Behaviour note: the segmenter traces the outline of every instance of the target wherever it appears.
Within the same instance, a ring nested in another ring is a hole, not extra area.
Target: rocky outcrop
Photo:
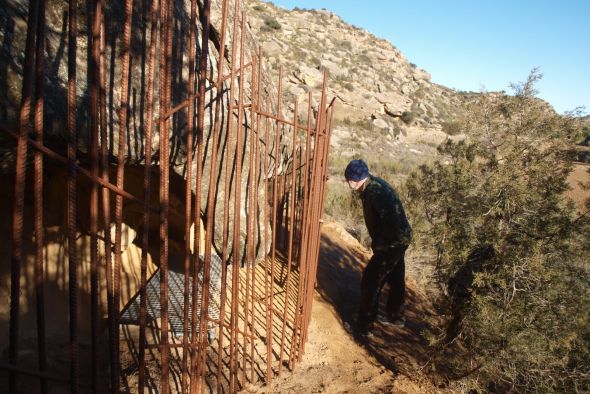
[[[430,73],[411,64],[402,53],[388,41],[379,38],[365,30],[349,25],[336,15],[326,10],[310,10],[296,8],[290,11],[259,0],[249,0],[251,26],[272,64],[281,64],[287,73],[291,73],[296,77],[288,80],[292,85],[314,87],[320,78],[319,71],[326,69],[330,76],[329,80],[330,92],[336,96],[344,109],[336,110],[334,115],[337,121],[348,118],[352,122],[382,115],[389,116],[391,123],[404,112],[416,112],[415,123],[427,127],[440,125],[459,109],[460,97],[451,90],[432,83]],[[299,90],[286,89],[301,100],[304,94]],[[419,107],[420,103],[428,103],[430,110]],[[268,28],[271,20],[273,28]]]

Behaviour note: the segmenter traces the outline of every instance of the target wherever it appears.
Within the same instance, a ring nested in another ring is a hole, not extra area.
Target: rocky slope
[[[325,10],[308,10],[296,8],[290,11],[259,0],[247,0],[250,28],[258,39],[266,56],[275,71],[282,65],[284,70],[284,91],[286,96],[295,96],[302,102],[310,89],[321,84],[323,69],[329,72],[329,93],[338,100],[334,113],[334,121],[332,151],[342,157],[379,155],[385,159],[409,155],[410,163],[424,161],[418,156],[430,156],[435,153],[434,147],[448,136],[443,131],[448,123],[460,111],[463,95],[446,87],[432,83],[428,72],[416,67],[391,42],[379,38],[367,31],[348,24],[335,14]]]

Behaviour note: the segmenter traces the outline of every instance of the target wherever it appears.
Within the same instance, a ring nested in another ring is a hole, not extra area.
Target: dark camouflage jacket
[[[382,179],[373,175],[369,175],[369,179],[367,180],[361,193],[365,222],[370,236],[372,240],[372,247],[373,251],[385,249],[391,246],[407,245],[411,242],[412,236],[412,229],[407,219],[401,202],[398,195],[391,185]]]

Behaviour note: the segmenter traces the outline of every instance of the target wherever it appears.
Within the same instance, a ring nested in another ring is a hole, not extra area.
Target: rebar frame
[[[326,72],[315,117],[311,91],[307,97],[307,122],[299,122],[299,102],[293,102],[292,121],[283,115],[282,67],[279,72],[275,103],[272,99],[273,87],[266,72],[261,47],[253,51],[247,44],[246,14],[239,0],[223,0],[215,53],[209,51],[211,1],[200,4],[197,24],[197,0],[190,0],[189,45],[184,49],[188,64],[175,64],[176,18],[174,0],[143,2],[145,17],[137,12],[139,0],[125,0],[121,32],[120,96],[118,104],[118,138],[109,135],[107,116],[107,71],[106,53],[105,0],[88,0],[90,35],[89,43],[88,162],[78,159],[81,102],[77,93],[77,42],[79,1],[68,0],[67,136],[66,156],[45,146],[44,122],[45,0],[30,1],[22,84],[22,96],[18,125],[0,125],[0,131],[16,139],[11,268],[9,362],[0,366],[9,373],[9,393],[17,393],[21,374],[38,378],[40,392],[47,393],[53,383],[67,384],[73,394],[85,386],[98,393],[102,384],[118,393],[126,380],[121,363],[123,325],[121,318],[122,229],[127,202],[141,205],[141,220],[138,339],[130,346],[138,374],[135,391],[198,393],[209,391],[238,391],[250,383],[264,382],[268,385],[287,367],[292,371],[303,355],[308,334],[318,258],[333,103],[328,104]],[[44,279],[44,157],[66,168],[67,210],[66,232],[69,303],[69,370],[66,377],[48,373]],[[183,334],[180,340],[171,334],[169,280],[170,173],[180,168],[171,155],[171,139],[186,132],[184,168]],[[34,270],[38,369],[19,366],[19,335],[21,279],[26,240],[34,240]],[[132,131],[128,126],[130,85],[134,78],[145,79],[145,109],[142,113],[143,195],[126,191],[126,144]],[[75,220],[80,213],[77,192],[81,176],[89,180],[89,249],[91,322],[79,320],[80,263],[77,240],[82,231]],[[160,312],[156,324],[149,319],[147,293],[149,259],[159,260]],[[143,77],[136,75],[130,64],[134,45],[132,31],[135,17],[143,20],[146,38]],[[91,335],[89,380],[81,380],[79,329],[89,323]],[[30,234],[24,225],[27,161],[33,159],[33,224]],[[213,252],[221,258],[221,289],[219,294],[210,294]],[[101,319],[101,282],[106,286],[106,319]],[[149,236],[154,214],[158,216],[159,240]],[[187,82],[173,81],[175,68],[184,68]],[[108,364],[108,382],[101,384],[101,358]],[[99,346],[99,336],[108,326],[108,350]],[[159,172],[159,195],[153,200],[154,173]],[[219,317],[208,316],[211,302],[219,303]],[[206,107],[211,107],[212,120],[205,126]],[[147,368],[155,365],[159,371],[159,380]],[[213,241],[217,228],[222,240]],[[181,114],[187,120],[185,125],[178,121]]]

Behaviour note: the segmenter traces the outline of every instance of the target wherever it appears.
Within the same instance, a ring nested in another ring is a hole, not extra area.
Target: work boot
[[[400,314],[398,314],[391,316],[387,316],[379,315],[377,319],[379,322],[386,326],[393,327],[403,328],[405,325],[406,320],[404,316]]]

